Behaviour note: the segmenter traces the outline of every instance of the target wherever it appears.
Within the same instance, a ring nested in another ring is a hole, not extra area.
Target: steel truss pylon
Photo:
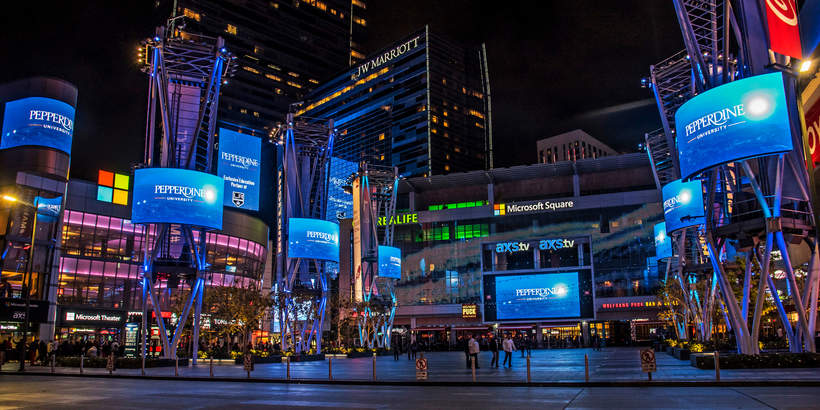
[[[231,71],[232,56],[224,47],[224,40],[177,31],[172,32],[159,26],[154,37],[143,40],[140,53],[144,61],[143,71],[149,76],[149,90],[144,163],[144,167],[185,168],[211,173],[215,172],[214,155],[216,116],[220,86]],[[141,333],[142,357],[146,356],[147,317],[149,300],[159,328],[163,358],[177,357],[177,347],[189,315],[193,308],[192,363],[197,362],[201,313],[206,283],[206,231],[189,224],[145,224],[146,244],[142,268],[143,304]],[[170,339],[163,320],[162,304],[171,298],[171,289],[179,284],[187,285],[190,290],[184,301],[182,315],[177,319],[176,328]]]
[[[397,303],[394,278],[378,277],[379,245],[393,246],[398,180],[397,168],[361,163],[359,172],[352,177],[354,216],[353,220],[355,272],[354,288],[355,298],[358,302],[357,321],[360,342],[363,347],[371,348],[380,347],[384,348],[389,347]]]
[[[792,115],[793,152],[720,165],[706,171],[699,176],[705,181],[707,220],[703,231],[696,240],[706,248],[707,258],[713,270],[708,300],[704,300],[704,320],[708,311],[718,305],[723,307],[726,321],[736,336],[738,352],[759,354],[758,340],[761,312],[766,289],[770,289],[792,351],[815,351],[813,336],[815,329],[819,275],[816,222],[812,212],[807,173],[801,156],[802,146],[798,116]],[[737,79],[760,74],[788,66],[789,58],[767,51],[765,31],[765,8],[756,2],[708,0],[673,0],[686,50],[650,68],[651,82],[664,129],[647,134],[647,147],[658,187],[680,177],[674,134],[674,115],[678,107],[698,93]],[[774,247],[780,250],[793,303],[798,316],[797,327],[793,330],[769,273]],[[739,302],[736,297],[727,273],[726,246],[730,244],[744,254],[743,295]],[[789,253],[789,243],[796,245],[802,242],[807,245],[811,254],[803,289],[799,289]],[[760,268],[759,293],[751,313],[751,287],[754,263]],[[797,102],[793,78],[787,76],[786,87],[787,102],[793,106]],[[711,332],[709,323],[703,322],[703,332]],[[712,300],[717,292],[721,297],[716,301]],[[796,106],[789,110],[796,114]],[[698,309],[695,304],[687,309]]]
[[[284,294],[285,306],[278,306],[282,349],[288,349],[291,344],[296,353],[308,352],[315,341],[317,354],[322,352],[322,334],[328,295],[328,277],[330,273],[330,262],[322,259],[292,258],[288,256],[288,222],[290,218],[326,219],[328,189],[330,178],[330,159],[332,155],[335,135],[333,121],[315,120],[304,117],[294,120],[293,114],[288,114],[286,124],[275,132],[274,138],[282,143],[284,148],[279,187],[279,242],[277,260],[277,289]],[[319,295],[311,299],[311,312],[315,313],[312,322],[300,320],[293,316],[295,302],[293,292],[297,286],[316,288],[314,279],[318,279]]]

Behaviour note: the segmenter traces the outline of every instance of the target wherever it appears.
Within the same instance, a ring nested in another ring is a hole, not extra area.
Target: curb
[[[154,376],[128,375],[84,374],[35,372],[19,373],[15,372],[2,372],[0,376],[68,377],[83,377],[103,379],[129,379],[175,381],[214,382],[249,383],[290,384],[333,385],[411,386],[476,387],[768,387],[820,387],[820,380],[814,381],[791,380],[751,381],[620,381],[606,382],[602,381],[594,382],[536,382],[528,383],[524,382],[448,381],[431,382],[419,381],[383,381],[359,380],[275,379],[222,377]]]

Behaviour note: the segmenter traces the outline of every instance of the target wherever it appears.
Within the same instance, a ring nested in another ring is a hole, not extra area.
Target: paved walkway
[[[633,382],[646,380],[648,376],[640,371],[639,348],[619,348],[608,348],[601,351],[580,349],[533,350],[531,360],[531,377],[533,382],[584,382],[584,353],[589,356],[591,382]],[[803,380],[820,381],[820,369],[753,369],[721,370],[721,381],[799,381]],[[434,352],[425,354],[429,365],[429,381],[472,381],[471,371],[466,368],[464,354],[460,352]],[[681,361],[664,353],[658,353],[656,357],[658,372],[653,375],[653,381],[714,381],[714,370],[701,370],[690,366],[688,361]],[[490,352],[482,352],[478,361],[477,381],[500,382],[526,382],[526,359],[514,352],[513,368],[489,368]],[[376,378],[381,381],[415,381],[415,364],[404,355],[399,361],[394,361],[392,356],[377,357]],[[333,359],[332,367],[334,380],[355,380],[366,381],[372,379],[372,358]],[[291,379],[328,380],[328,361],[291,363]],[[257,364],[251,378],[284,379],[286,375],[286,364]],[[215,377],[244,378],[246,374],[241,365],[226,364],[213,366]],[[208,361],[201,361],[197,367],[180,367],[179,374],[184,377],[209,377]],[[146,374],[150,376],[174,376],[174,368],[146,368]],[[119,369],[114,372],[118,375],[140,375],[140,369]],[[3,368],[3,372],[15,372],[18,363],[8,363]],[[59,368],[55,371],[62,373],[80,373],[78,368]],[[86,369],[86,374],[108,374],[105,369]],[[26,368],[36,372],[49,372],[49,368],[35,366]]]
[[[133,409],[161,408],[165,409],[212,408],[281,408],[285,409],[326,408],[468,409],[501,408],[527,409],[580,408],[817,408],[817,387],[755,387],[751,388],[699,387],[592,387],[477,387],[317,385],[179,381],[130,379],[94,379],[39,376],[21,377],[0,375],[0,408]]]

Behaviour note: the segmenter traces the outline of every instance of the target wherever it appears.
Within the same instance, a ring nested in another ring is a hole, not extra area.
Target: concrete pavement
[[[289,409],[314,408],[372,408],[419,409],[436,408],[459,409],[498,408],[775,408],[817,408],[817,387],[760,387],[748,388],[702,387],[686,388],[664,387],[566,387],[458,387],[420,386],[370,386],[277,384],[120,379],[0,375],[0,408],[142,409],[155,408],[255,408],[272,407]]]
[[[533,382],[584,382],[584,354],[589,355],[590,369],[590,382],[637,382],[646,380],[648,376],[640,371],[638,348],[608,348],[601,351],[581,349],[533,350],[531,360],[531,377]],[[428,382],[471,382],[471,372],[466,367],[464,354],[460,352],[432,352],[424,354],[429,363]],[[741,382],[756,381],[820,381],[820,369],[742,369],[721,371],[721,380]],[[689,361],[681,361],[659,352],[656,356],[658,372],[653,375],[653,381],[698,381],[709,382],[715,379],[714,371],[697,369],[689,365]],[[489,368],[490,352],[482,352],[478,361],[481,368],[477,370],[477,381],[526,383],[526,360],[520,357],[520,353],[514,353],[513,368]],[[377,357],[376,378],[381,381],[416,381],[414,362],[403,355],[398,361],[394,361],[392,356]],[[372,358],[334,359],[332,364],[334,380],[349,380],[366,381],[372,379]],[[328,361],[291,363],[291,379],[328,380]],[[286,375],[286,364],[257,364],[251,377],[265,379],[284,379]],[[246,374],[241,365],[215,365],[214,373],[217,378],[245,378]],[[179,374],[183,377],[209,377],[208,360],[195,367],[180,367]],[[147,376],[174,376],[174,368],[146,368]],[[114,374],[121,375],[140,376],[140,369],[118,369]],[[79,373],[79,368],[56,368],[57,372],[75,374]],[[14,372],[17,368],[17,363],[8,363],[3,368],[3,372]],[[105,369],[86,369],[85,374],[109,374]],[[28,367],[31,372],[50,372],[50,368]]]

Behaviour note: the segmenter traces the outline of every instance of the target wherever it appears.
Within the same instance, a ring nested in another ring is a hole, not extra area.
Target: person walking
[[[499,368],[499,345],[498,338],[494,335],[490,334],[489,349],[492,354],[491,367]]]
[[[480,347],[478,342],[472,334],[468,342],[469,355],[471,359],[474,364],[476,369],[479,369],[480,367],[478,363],[478,355],[480,351]]]
[[[512,352],[516,350],[515,344],[508,334],[503,342],[502,347],[505,353],[505,357],[502,364],[511,368],[512,366]]]
[[[400,342],[397,337],[393,337],[391,341],[391,348],[393,351],[394,361],[398,361],[399,360],[400,352]]]
[[[410,343],[410,353],[412,357],[413,360],[417,359],[416,358],[416,354],[419,348],[419,344],[414,341]]]

